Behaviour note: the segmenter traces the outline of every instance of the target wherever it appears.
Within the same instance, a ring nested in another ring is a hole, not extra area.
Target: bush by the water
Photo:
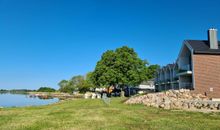
[[[46,87],[41,87],[36,91],[41,92],[55,92],[56,90],[54,88]]]

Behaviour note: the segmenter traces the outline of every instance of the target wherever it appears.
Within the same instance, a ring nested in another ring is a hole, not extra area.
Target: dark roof
[[[161,67],[163,68],[157,69],[159,70],[169,68],[167,67],[173,68],[178,64],[174,63],[172,64],[166,64],[168,65]]]
[[[220,41],[218,41],[219,48],[217,49],[210,49],[209,42],[210,41],[204,40],[186,40],[193,49],[194,50],[194,54],[207,54],[220,55]]]
[[[169,64],[168,63],[167,68],[168,66],[172,68],[175,67],[176,64],[174,62],[173,64]]]

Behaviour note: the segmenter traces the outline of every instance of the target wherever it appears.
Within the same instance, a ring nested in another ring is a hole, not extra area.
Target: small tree
[[[60,87],[60,89],[68,85],[68,81],[67,80],[63,80],[58,83],[58,84]]]
[[[84,80],[77,86],[80,93],[84,93],[90,90],[90,88],[94,87],[91,85],[93,84],[91,84],[86,80]]]
[[[60,86],[60,90],[59,88],[60,92],[69,93],[73,93],[71,92],[75,89],[70,85],[70,82],[66,80],[63,80],[59,82],[58,85]]]
[[[67,93],[71,93],[75,90],[74,86],[72,86],[71,82],[67,80],[62,80],[62,81],[57,84],[61,87],[60,88],[59,91],[62,92]]]
[[[76,90],[77,90],[81,93],[85,93],[85,92],[90,90],[90,88],[95,88],[95,87],[92,82],[91,77],[91,73],[88,73],[86,76],[86,77],[80,75],[76,76],[73,76],[70,80],[66,81],[68,80],[63,80],[59,83],[60,89],[61,92],[70,93],[71,93]]]

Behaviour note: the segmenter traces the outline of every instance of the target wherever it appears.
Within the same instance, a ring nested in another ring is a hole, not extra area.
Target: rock
[[[164,108],[165,106],[164,102],[163,104],[162,102],[159,106],[159,108]]]
[[[188,109],[189,107],[188,103],[186,102],[185,101],[182,105],[183,109]]]
[[[163,102],[167,104],[171,102],[169,98],[168,97],[164,97],[163,100]]]
[[[207,101],[206,103],[205,101],[202,105],[203,108],[206,108],[208,105]]]
[[[196,108],[192,102],[189,102],[188,104],[188,108],[192,110],[196,109]]]
[[[214,107],[217,108],[218,108],[219,103],[214,103]]]
[[[181,108],[182,104],[178,101],[173,102],[171,104],[171,108],[176,109]]]
[[[101,94],[97,94],[97,99],[101,99]]]
[[[90,95],[86,94],[84,95],[85,99],[88,99],[90,97],[88,96]]]
[[[220,104],[219,104],[217,109],[220,110]]]
[[[201,102],[197,102],[196,105],[196,106],[197,109],[201,109],[202,105],[202,103]]]
[[[183,89],[179,90],[170,90],[165,92],[151,93],[144,95],[136,97],[132,97],[124,103],[129,104],[143,104],[147,106],[160,108],[167,109],[190,109],[197,110],[195,109],[212,110],[220,110],[220,102],[215,102],[208,99],[205,95],[192,93],[190,90],[186,90]]]
[[[94,99],[96,98],[96,94],[94,93],[93,92],[91,98]]]
[[[182,93],[184,92],[184,89],[180,89],[179,92]]]
[[[170,103],[166,102],[164,104],[164,109],[170,109],[171,107]]]
[[[88,92],[87,93],[86,92],[84,96],[85,98],[86,99],[91,98],[92,94],[93,93]]]

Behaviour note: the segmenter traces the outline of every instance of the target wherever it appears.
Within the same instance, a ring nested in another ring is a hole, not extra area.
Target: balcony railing
[[[180,65],[179,72],[182,71],[191,71],[191,65],[189,64],[181,66]]]
[[[176,76],[172,79],[175,80],[179,80],[179,78],[180,77]]]
[[[190,82],[182,82],[181,85],[181,87],[188,88],[192,87],[192,83]]]

